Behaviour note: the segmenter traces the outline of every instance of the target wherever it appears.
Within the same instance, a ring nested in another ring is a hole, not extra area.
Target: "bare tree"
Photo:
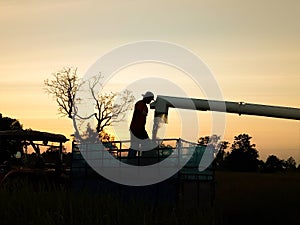
[[[127,111],[133,108],[133,103],[135,99],[131,91],[127,90],[127,89],[121,92],[114,92],[97,95],[95,92],[95,87],[98,82],[102,79],[101,75],[96,75],[93,79],[89,81],[89,88],[93,98],[95,102],[95,107],[96,113],[94,114],[97,122],[96,131],[99,133],[103,131],[105,127],[109,126],[113,123],[119,122],[124,120]]]
[[[131,91],[127,90],[120,92],[102,93],[100,94],[96,93],[96,86],[100,84],[100,87],[102,87],[101,79],[104,77],[99,74],[94,76],[84,83],[78,79],[77,68],[63,68],[63,69],[53,74],[53,80],[46,79],[44,82],[46,92],[54,97],[58,105],[58,110],[60,114],[69,118],[73,119],[73,117],[83,121],[93,117],[96,119],[96,125],[95,129],[99,135],[102,132],[104,132],[104,128],[109,126],[114,123],[124,120],[127,111],[133,107],[134,97]],[[80,103],[84,99],[76,99],[76,93],[83,84],[87,84],[88,89],[80,91],[89,91],[94,101],[95,111],[90,115],[86,115],[86,117],[82,117],[78,114],[76,105]]]
[[[54,97],[58,105],[58,109],[59,113],[63,116],[67,116],[72,119],[73,117],[73,110],[75,99],[75,95],[80,85],[79,80],[77,74],[77,68],[74,68],[66,67],[57,72],[53,73],[53,79],[51,80],[47,79],[44,81],[45,89],[46,92]]]

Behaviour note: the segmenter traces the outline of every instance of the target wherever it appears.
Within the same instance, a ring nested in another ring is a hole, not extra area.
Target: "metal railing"
[[[85,176],[89,174],[89,166],[84,159],[88,158],[92,158],[98,162],[103,166],[119,166],[122,167],[123,163],[138,166],[144,166],[156,164],[168,158],[169,162],[169,166],[176,166],[182,168],[175,176],[177,178],[191,180],[214,180],[214,172],[212,166],[210,166],[203,171],[199,171],[199,164],[206,149],[205,146],[201,146],[195,143],[176,138],[170,138],[168,139],[160,139],[156,140],[158,144],[155,149],[145,152],[137,151],[137,156],[132,158],[128,157],[128,153],[130,146],[130,141],[128,140],[106,142],[101,144],[105,151],[100,151],[100,145],[91,145],[84,146],[84,153],[80,151],[80,145],[73,144],[73,151],[72,169],[73,173],[77,171],[82,173],[84,171]],[[106,151],[111,154],[105,154]],[[83,153],[84,157],[81,157]],[[117,165],[116,162],[120,162]]]

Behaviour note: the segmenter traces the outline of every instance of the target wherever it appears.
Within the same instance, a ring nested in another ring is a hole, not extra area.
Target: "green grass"
[[[84,192],[72,192],[64,187],[55,187],[51,189],[45,189],[43,185],[38,187],[30,185],[25,182],[17,190],[11,191],[11,187],[3,187],[0,191],[0,225],[26,225],[50,225],[54,224],[61,225],[67,224],[78,225],[94,225],[98,224],[113,225],[140,225],[147,224],[151,225],[202,224],[206,225],[226,224],[230,225],[237,224],[241,225],[250,224],[286,224],[293,225],[300,224],[300,174],[263,174],[216,172],[216,197],[213,207],[195,208],[178,205],[164,205],[162,204],[154,206],[146,202],[134,200],[123,201],[115,196],[111,196]]]

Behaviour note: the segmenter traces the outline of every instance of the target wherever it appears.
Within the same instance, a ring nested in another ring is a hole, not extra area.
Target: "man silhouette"
[[[147,104],[150,104],[151,101],[154,100],[154,95],[152,92],[148,91],[146,93],[142,95],[143,99],[138,101],[135,105],[134,111],[132,119],[130,126],[130,131],[131,145],[128,154],[128,158],[132,158],[136,157],[137,150],[143,148],[142,144],[143,140],[148,139],[149,139],[148,133],[147,132],[145,128],[147,115],[148,115],[148,109]]]

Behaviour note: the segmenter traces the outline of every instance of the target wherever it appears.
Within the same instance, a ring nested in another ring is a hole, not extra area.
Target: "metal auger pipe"
[[[240,102],[221,101],[213,100],[209,100],[190,98],[173,97],[169,96],[164,96],[158,95],[155,102],[154,102],[149,106],[153,109],[155,109],[155,116],[163,118],[163,122],[167,122],[167,118],[168,112],[169,107],[176,108],[188,109],[206,111],[215,111],[220,112],[233,113],[241,115],[250,115],[270,117],[288,119],[296,120],[300,120],[300,109],[298,108],[265,105]]]

